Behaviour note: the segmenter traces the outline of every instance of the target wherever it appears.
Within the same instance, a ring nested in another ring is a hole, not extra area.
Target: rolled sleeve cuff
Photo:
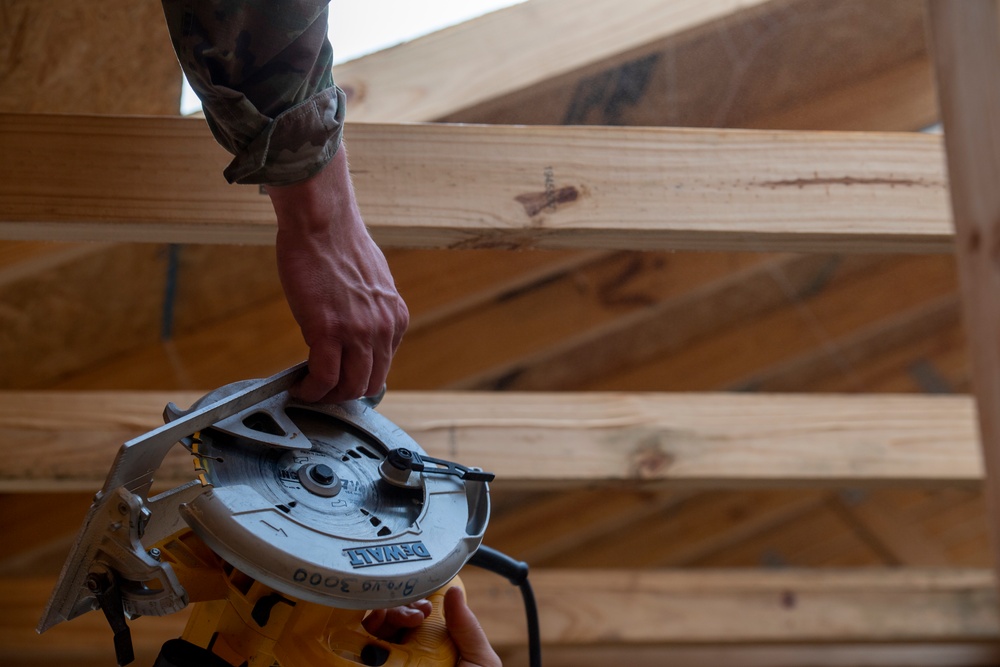
[[[260,132],[235,157],[223,173],[230,183],[251,184],[285,185],[305,180],[316,174],[332,160],[341,143],[347,96],[335,86],[318,93],[304,102],[288,109],[266,123]]]

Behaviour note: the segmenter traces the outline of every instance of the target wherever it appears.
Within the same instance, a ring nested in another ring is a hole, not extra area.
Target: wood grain
[[[625,4],[611,0],[591,0],[584,5],[572,0],[536,0],[510,7],[337,67],[333,77],[347,93],[352,113],[361,114],[367,122],[398,122],[436,119],[476,104],[503,97],[519,90],[596,64],[643,45],[688,31],[760,5],[781,4],[762,0],[686,0],[664,3],[654,0],[634,0]]]
[[[1000,622],[990,573],[982,570],[872,569],[853,570],[707,571],[539,570],[531,575],[541,614],[542,641],[547,646],[674,644],[679,645],[714,644],[846,642],[938,642],[993,641],[1000,639]],[[33,633],[38,611],[48,594],[53,580],[45,578],[0,579],[0,657],[7,663],[29,655],[54,660],[110,651],[110,634],[101,615],[93,613],[59,626],[40,638]],[[462,574],[472,604],[493,644],[501,649],[525,644],[524,617],[519,592],[504,579],[488,573],[468,569]],[[143,618],[133,623],[132,634],[141,652],[154,650],[163,641],[179,634],[185,613],[159,618]]]
[[[729,487],[792,484],[824,485],[898,483],[977,484],[982,474],[975,440],[971,402],[961,397],[742,395],[712,394],[512,394],[391,392],[381,410],[411,434],[429,453],[497,472],[501,487],[552,489],[603,483]],[[10,491],[85,490],[99,487],[121,442],[155,426],[168,399],[188,406],[197,395],[132,392],[8,392],[0,394],[0,437],[9,453],[0,462],[0,489]],[[160,482],[191,479],[191,460],[178,451],[161,469]]]
[[[959,3],[930,0],[930,29],[946,143],[948,169],[951,180],[951,201],[957,238],[956,249],[961,280],[961,291],[972,365],[972,383],[977,405],[987,478],[986,491],[992,520],[995,566],[1000,573],[1000,533],[996,528],[1000,515],[1000,347],[996,344],[1000,331],[1000,214],[1000,130],[995,120],[1000,114],[1000,86],[996,74],[1000,61],[1000,3],[990,0],[971,0]]]
[[[590,127],[503,127],[432,125],[353,125],[347,133],[359,202],[377,241],[388,246],[474,248],[603,248],[926,252],[951,250],[939,137],[921,135]],[[12,147],[15,158],[0,166],[0,237],[15,238],[273,243],[274,225],[269,202],[256,188],[225,185],[217,171],[226,158],[208,139],[206,125],[196,119],[7,116],[0,117],[0,140]]]
[[[837,353],[838,345],[898,314],[924,307],[955,291],[956,279],[952,258],[945,256],[854,256],[840,257],[823,279],[791,300],[792,307],[766,311],[695,339],[689,343],[633,366],[617,369],[576,388],[609,391],[694,391],[753,390],[760,374],[776,366],[814,358],[818,349],[831,353],[833,377],[850,379],[857,373],[857,382],[840,384],[863,392],[864,359],[856,362],[860,370],[856,371],[851,358]],[[776,273],[772,276],[779,286],[792,285],[784,275]]]
[[[916,130],[935,120],[937,112],[925,45],[922,4],[908,0],[881,0],[876,5],[862,0],[785,0],[760,4],[647,43],[603,60],[449,114],[437,120],[499,124],[570,124],[648,126],[807,129]],[[920,79],[901,79],[895,73],[922,58]],[[853,104],[837,104],[837,98],[853,88]],[[544,50],[551,40],[541,36],[528,48]],[[767,125],[772,117],[784,119],[780,123]],[[415,73],[415,77],[433,76],[437,73]],[[559,25],[563,17],[552,17],[553,25]],[[838,107],[838,113],[830,114],[826,107]],[[526,35],[541,26],[525,27]]]

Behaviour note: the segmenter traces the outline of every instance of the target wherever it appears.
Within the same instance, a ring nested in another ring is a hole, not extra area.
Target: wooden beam
[[[873,569],[852,571],[808,570],[781,572],[561,570],[538,573],[534,585],[543,615],[544,638],[555,644],[586,644],[616,642],[736,643],[802,641],[943,641],[964,639],[995,640],[999,633],[995,596],[992,590],[993,577],[986,571],[921,571]],[[515,591],[487,579],[491,598],[500,607],[510,605],[506,614],[482,619],[486,631],[499,646],[521,639],[523,630]],[[570,593],[576,585],[580,597]]]
[[[995,567],[1000,571],[1000,532],[996,529],[1000,516],[1000,348],[996,345],[1000,332],[1000,268],[997,259],[1000,252],[1000,130],[996,120],[1000,115],[1000,83],[996,75],[1000,62],[1000,3],[993,0],[969,0],[959,3],[931,0],[929,4],[931,33],[947,152],[962,298],[972,363],[972,382],[977,403],[984,461],[987,473],[987,495],[994,534]]]
[[[788,4],[763,0],[683,0],[667,3],[651,0],[634,0],[626,5],[612,0],[590,0],[585,6],[571,0],[532,0],[414,40],[400,47],[379,52],[338,66],[334,73],[336,81],[348,93],[351,112],[361,114],[366,122],[398,122],[436,119],[568,74],[574,81],[580,77],[579,71],[640,47],[739,14],[753,16],[752,9],[759,6]]]
[[[851,644],[840,642],[834,644],[804,645],[799,644],[783,645],[768,644],[727,646],[723,645],[682,646],[642,645],[609,645],[574,647],[547,647],[544,653],[545,667],[604,667],[615,663],[632,667],[661,667],[665,665],[681,665],[689,667],[802,667],[806,664],[810,667],[992,667],[1000,661],[1000,647],[988,642],[927,644],[923,643],[902,644],[869,643]],[[522,648],[500,650],[504,667],[529,667],[527,652]]]
[[[761,4],[640,46],[600,62],[513,92],[509,91],[476,105],[447,114],[439,120],[501,124],[566,124],[748,128],[767,126],[784,129],[916,130],[936,119],[932,80],[924,39],[923,5],[909,0],[882,0],[874,5],[863,0],[793,0]],[[545,26],[525,26],[521,34],[533,39],[531,48],[543,49],[552,40]],[[823,102],[840,109],[832,118]],[[475,62],[476,49],[468,49],[470,58]],[[450,53],[464,53],[456,43]],[[398,86],[421,81],[417,73],[412,80]],[[856,95],[844,105],[851,89]],[[537,63],[538,69],[545,72],[545,63]],[[905,71],[919,61],[918,69]],[[436,91],[432,83],[425,90]],[[775,125],[772,118],[784,119]]]
[[[761,643],[958,642],[1000,640],[996,595],[990,573],[982,570],[875,569],[852,570],[708,571],[536,570],[531,577],[540,608],[542,639],[545,647],[620,645],[735,645]],[[111,638],[104,619],[97,613],[88,614],[38,637],[33,633],[38,611],[51,589],[52,578],[0,579],[0,657],[7,663],[44,656],[54,660],[97,653],[111,654]],[[523,605],[517,589],[496,575],[468,569],[462,573],[471,603],[492,643],[502,650],[525,645]],[[164,617],[138,619],[132,625],[132,635],[141,651],[150,651],[180,632],[186,612]]]
[[[504,127],[358,124],[349,130],[354,178],[362,207],[376,240],[387,246],[472,248],[595,247],[638,249],[691,249],[918,252],[951,250],[938,137],[933,136],[570,127]],[[7,116],[0,118],[0,137],[14,157],[0,167],[0,235],[7,238],[273,243],[273,217],[268,200],[253,187],[226,187],[217,171],[226,157],[208,139],[206,125],[195,119]]]
[[[548,489],[605,483],[690,486],[738,487],[789,484],[822,485],[901,483],[940,484],[977,484],[981,476],[970,402],[962,397],[742,395],[712,394],[515,394],[391,392],[382,406],[385,414],[404,428],[431,453],[497,472],[501,486]],[[0,394],[0,438],[8,453],[0,462],[0,491],[88,490],[99,487],[121,442],[155,426],[168,399],[187,406],[197,397],[193,394],[106,392],[7,392]],[[169,484],[192,478],[190,459],[179,448],[157,478]]]
[[[638,106],[650,111],[683,110],[683,124],[708,125],[723,117],[723,124],[757,125],[759,117],[745,123],[747,114],[778,115],[777,128],[910,130],[927,124],[927,85],[919,67],[909,67],[901,78],[899,60],[909,58],[921,39],[913,40],[913,25],[920,22],[921,8],[903,0],[883,0],[876,12],[859,0],[830,3],[779,0],[748,9],[734,5],[732,13],[643,46],[539,82],[516,107],[524,116],[511,122],[559,123],[567,118],[567,104],[602,80],[617,82],[594,101],[593,108],[622,109],[616,89],[630,85],[626,72],[638,72],[631,62],[656,54],[641,98],[628,98],[627,113],[616,122],[647,122],[647,118],[631,115]],[[137,246],[120,250],[115,258],[100,259],[103,283],[99,288],[81,279],[81,263],[72,261],[57,269],[57,261],[73,259],[56,251],[44,265],[33,260],[15,268],[20,280],[10,294],[32,295],[30,313],[18,308],[8,311],[16,322],[0,321],[9,334],[0,341],[0,359],[45,359],[45,364],[0,365],[1,385],[10,388],[44,387],[57,378],[89,368],[96,372],[103,360],[120,358],[128,347],[157,345],[165,272],[146,278],[151,291],[143,298],[130,298],[136,282],[126,268],[135,264],[129,255],[146,257],[147,250]],[[530,289],[530,281],[552,271],[543,267],[547,255],[534,258],[498,251],[499,261],[472,250],[477,259],[467,262],[453,251],[443,259],[424,250],[397,250],[408,257],[388,259],[414,316],[412,332],[430,320],[417,321],[416,312],[424,296],[429,296],[426,314],[436,319],[519,285]],[[254,303],[262,304],[277,291],[273,271],[259,270],[274,262],[267,249],[233,248],[227,250],[182,248],[173,329],[176,338]],[[432,79],[448,78],[451,67],[463,68],[472,56],[457,58],[461,39],[474,47],[487,43],[494,30],[489,16],[461,28],[478,32],[450,42],[455,30],[435,37],[452,61],[417,73]],[[120,76],[113,74],[115,100],[100,97],[106,108],[80,108],[79,95],[66,106],[36,107],[32,110],[69,111],[151,111],[121,104],[150,104],[151,96],[122,96]],[[441,281],[408,283],[408,277],[420,274],[419,265],[437,267],[441,261],[450,265],[441,274],[461,273],[465,280],[442,286]],[[4,91],[22,101],[40,94],[48,100],[66,99],[66,85],[29,92],[12,83]],[[26,25],[12,19],[9,28],[17,32],[44,19],[51,30],[73,17],[61,9],[43,16],[36,12]],[[90,31],[55,40],[73,53],[95,49]],[[26,59],[13,60],[15,71],[37,61],[45,48],[30,48],[53,40],[24,38]],[[454,120],[478,120],[460,96],[467,85],[454,87],[451,101]],[[417,40],[392,49],[392,58],[405,64],[419,59],[423,43]],[[490,267],[505,269],[495,273],[503,282],[475,292],[464,288],[491,275]],[[351,102],[351,122],[363,121],[377,106]],[[731,97],[730,88],[745,102],[752,91],[753,104],[728,105],[730,112],[720,117],[720,105]],[[93,81],[93,76],[79,75],[72,80],[107,92],[111,80]],[[369,70],[368,85],[378,87],[392,64]],[[518,66],[513,62],[494,77],[517,85]],[[669,63],[699,63],[699,74],[666,70]],[[525,20],[518,35],[551,31],[551,27]],[[768,73],[768,85],[756,85],[762,78],[754,73],[766,63],[768,70],[779,68],[778,81]],[[259,279],[255,284],[231,279],[222,268]],[[555,20],[585,21],[581,6]],[[356,61],[336,70],[337,81],[346,81]],[[103,10],[95,10],[75,17],[86,26]],[[164,33],[161,43],[173,72],[177,70]],[[846,102],[834,104],[835,114],[825,114],[827,95]],[[81,330],[99,331],[115,329],[117,336],[81,335]],[[727,67],[720,76],[704,74],[708,64]],[[856,98],[873,99],[872,94],[880,95],[878,104],[854,105]],[[547,39],[526,39],[532,47],[546,48]],[[728,64],[730,56],[740,60],[739,77]],[[133,324],[141,318],[153,324],[138,331]],[[98,79],[119,70],[101,66]],[[565,38],[585,37],[585,31],[570,31]],[[588,59],[595,54],[582,48],[577,52]],[[446,90],[435,88],[436,99],[442,100]],[[203,374],[177,359],[196,377]],[[630,30],[620,36],[628,41],[636,36]],[[201,298],[226,293],[226,300]],[[207,379],[192,386],[209,386],[215,379]],[[155,29],[156,22],[132,21]],[[20,257],[24,245],[9,249]],[[68,339],[81,341],[67,351]],[[669,80],[669,91],[657,86]],[[166,249],[156,249],[159,257],[166,256]],[[868,89],[855,92],[860,81]],[[153,16],[161,11],[151,2]],[[554,258],[552,270],[563,262]],[[42,327],[49,335],[35,335]],[[0,282],[13,273],[5,270]],[[514,275],[525,264],[523,275]],[[504,95],[508,102],[518,95]]]
[[[767,127],[833,129],[914,129],[921,126],[928,107],[920,67],[904,67],[921,40],[913,40],[913,25],[920,23],[921,8],[903,0],[884,0],[875,11],[859,0],[823,4],[810,0],[789,3],[783,0],[747,10],[734,6],[733,13],[648,45],[657,55],[655,68],[650,71],[651,83],[670,80],[669,96],[683,105],[663,104],[655,85],[648,86],[638,104],[649,109],[683,108],[685,124],[704,125],[719,117],[719,104],[730,97],[727,87],[737,87],[744,102],[752,89],[754,104],[732,106],[723,123],[745,125],[743,114],[777,114],[778,120]],[[162,309],[163,275],[151,276],[146,282],[152,288],[145,298],[129,298],[136,280],[124,269],[135,262],[120,254],[145,256],[146,250],[136,246],[102,262],[103,285],[95,288],[80,279],[80,263],[70,261],[64,270],[55,268],[58,260],[69,256],[56,252],[45,265],[32,261],[15,268],[22,279],[11,294],[33,294],[31,313],[16,308],[11,314],[20,323],[26,317],[43,323],[48,336],[12,335],[14,331],[38,332],[39,325],[0,322],[10,335],[3,337],[0,359],[44,359],[48,363],[0,367],[7,387],[42,387],[55,378],[121,355],[128,346],[155,344]],[[228,279],[221,266],[263,279],[268,271],[253,270],[274,262],[267,251],[244,248],[224,250],[225,258],[217,262],[221,249],[182,249],[174,327],[175,335],[181,335],[193,325],[201,328],[227,314],[220,304],[236,310],[276,294],[276,281],[254,285]],[[532,122],[557,123],[565,119],[566,108],[546,108],[560,82],[569,83],[568,96],[590,89],[585,82],[596,76],[627,85],[622,73],[636,70],[628,65],[639,52],[627,52],[533,86],[532,103],[518,106],[535,114]],[[74,16],[60,8],[48,14],[10,21],[11,34],[45,25],[58,30],[68,20],[88,26],[104,9]],[[741,60],[738,78],[731,67],[723,76],[691,76],[663,71],[668,63],[717,63],[719,53]],[[18,41],[25,46],[22,58],[11,60],[13,77],[45,51],[28,47],[53,41],[31,38]],[[150,104],[150,96],[121,96],[120,76],[114,75],[115,104],[102,111],[128,111],[122,104]],[[94,51],[92,34],[86,29],[69,40],[58,38],[68,52]],[[24,91],[8,79],[5,92],[26,101],[25,93],[65,99],[65,86],[43,91]],[[405,62],[419,56],[419,40],[393,48],[393,57]],[[471,304],[469,293],[434,309],[435,318]],[[753,73],[766,61],[768,70],[778,67],[778,81],[768,73],[768,86],[750,85],[761,78]],[[144,318],[153,324],[137,338],[128,336],[135,321]],[[79,328],[91,330],[115,329],[119,335],[79,337]],[[97,82],[86,76],[74,76],[73,85],[87,82],[107,93],[109,81]],[[462,264],[449,270],[469,277],[468,265],[451,254],[447,261]],[[351,121],[365,120],[366,107],[351,104]],[[66,106],[37,107],[41,110],[80,111],[76,98]],[[835,104],[833,115],[823,113],[828,94],[846,103]],[[525,254],[500,253],[512,270]],[[609,88],[597,104],[615,106],[616,93]],[[885,102],[858,106],[851,101],[875,95]],[[410,288],[405,295],[412,308],[422,295]],[[454,292],[428,285],[440,301]],[[534,274],[529,270],[523,278],[512,276],[509,281],[524,285]],[[176,66],[164,35],[167,63],[176,73]],[[225,301],[201,299],[201,295],[228,294]],[[480,36],[492,34],[488,21],[479,24]],[[523,29],[544,32],[547,26],[526,23]],[[405,281],[405,266],[393,266],[395,276]],[[82,340],[68,353],[66,339]],[[155,15],[160,11],[156,3],[144,2]],[[448,77],[439,67],[427,76]],[[155,28],[156,22],[141,20],[132,22]],[[455,54],[459,44],[449,42],[448,53]],[[486,297],[507,287],[480,291]],[[431,255],[424,265],[436,265],[439,259]],[[93,314],[85,322],[76,310]],[[101,77],[116,70],[100,67]],[[486,39],[470,39],[467,43],[482,44]],[[461,68],[465,58],[452,58]],[[583,20],[579,10],[571,20]],[[420,255],[428,251],[400,251]],[[619,120],[632,122],[629,114]],[[456,109],[463,103],[455,96]],[[471,115],[458,120],[476,120]]]

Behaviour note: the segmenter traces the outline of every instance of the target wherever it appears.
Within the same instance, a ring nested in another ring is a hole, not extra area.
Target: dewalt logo
[[[374,566],[419,560],[427,560],[432,557],[425,545],[421,541],[368,547],[344,549],[343,553],[349,560],[352,567],[356,569]]]

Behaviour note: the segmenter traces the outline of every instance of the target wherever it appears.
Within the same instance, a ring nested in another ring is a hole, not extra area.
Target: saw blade
[[[386,482],[379,470],[392,450],[400,447],[423,455],[423,450],[405,433],[363,401],[331,406],[298,404],[285,393],[269,401],[264,411],[250,414],[239,424],[203,431],[192,449],[202,470],[206,491],[180,510],[186,521],[216,553],[245,573],[290,596],[332,606],[359,609],[393,606],[422,598],[450,580],[480,545],[489,511],[488,485],[444,475],[421,475],[418,483],[404,488]],[[274,424],[288,422],[309,441],[309,448],[287,449],[256,440],[255,432],[274,430]]]

